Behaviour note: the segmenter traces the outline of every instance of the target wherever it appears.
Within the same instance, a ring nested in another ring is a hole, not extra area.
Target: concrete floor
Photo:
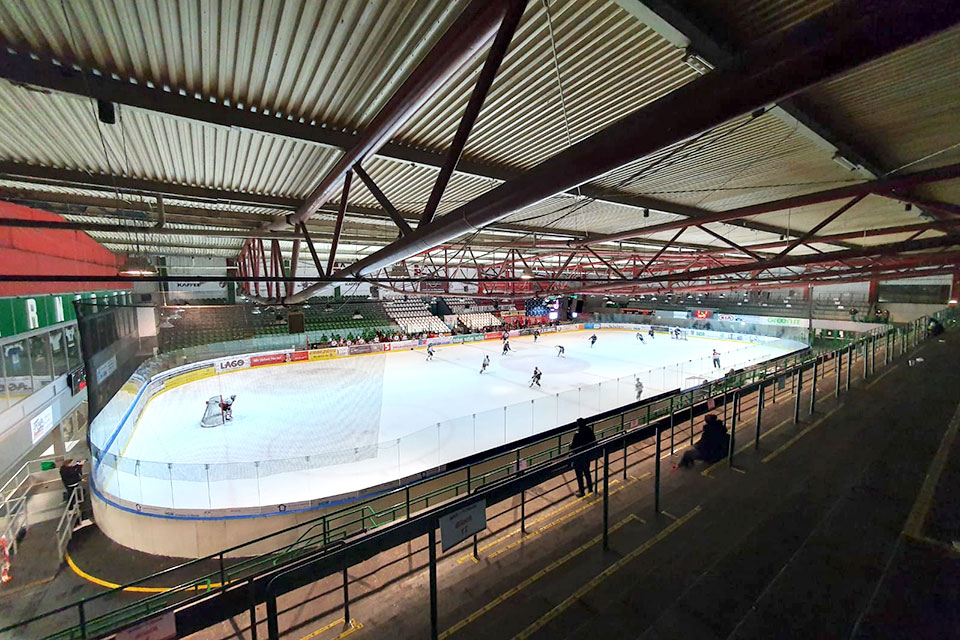
[[[925,360],[910,367],[905,357],[884,370],[880,350],[876,374],[864,382],[862,362],[855,360],[853,389],[835,398],[832,364],[818,384],[818,401],[814,415],[807,415],[809,384],[801,400],[801,423],[794,426],[790,385],[765,409],[760,449],[753,450],[754,410],[747,404],[737,431],[735,469],[725,464],[673,472],[669,449],[664,458],[661,513],[653,511],[653,462],[642,443],[632,448],[625,480],[620,459],[612,462],[610,493],[610,549],[601,548],[602,499],[594,494],[578,500],[572,472],[527,494],[525,535],[519,531],[519,499],[488,507],[488,529],[479,540],[479,561],[474,562],[467,542],[439,557],[439,629],[443,638],[595,638],[599,633],[614,638],[717,638],[956,637],[960,566],[951,543],[960,538],[956,506],[960,443],[944,439],[960,402],[960,334],[943,340],[932,339],[911,355]],[[348,569],[351,625],[344,622],[342,577],[330,576],[280,598],[280,628],[284,638],[320,640],[346,636],[365,637],[428,638],[430,629],[425,537]],[[208,640],[252,637],[249,616],[243,615],[191,636]],[[257,608],[258,638],[266,637],[263,606]],[[911,514],[920,514],[920,524],[904,532]]]

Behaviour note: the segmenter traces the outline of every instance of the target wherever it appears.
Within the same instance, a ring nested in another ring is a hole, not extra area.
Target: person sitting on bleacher
[[[715,414],[707,414],[700,439],[689,449],[685,451],[677,467],[689,468],[693,466],[696,460],[702,460],[708,463],[714,463],[724,458],[728,453],[730,437],[724,424],[719,420]]]

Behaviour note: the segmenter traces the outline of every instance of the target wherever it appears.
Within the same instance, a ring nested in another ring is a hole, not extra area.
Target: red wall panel
[[[116,275],[123,262],[122,257],[113,254],[83,232],[36,229],[0,228],[0,274],[9,275]],[[121,283],[52,283],[0,282],[0,296],[10,296],[110,289],[130,289],[133,285]],[[63,221],[62,217],[53,213],[0,201],[0,218]]]

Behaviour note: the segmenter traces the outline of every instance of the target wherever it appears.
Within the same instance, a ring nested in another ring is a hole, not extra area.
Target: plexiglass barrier
[[[186,358],[181,354],[153,359],[144,363],[90,426],[95,461],[94,478],[97,489],[108,499],[141,512],[202,516],[213,510],[229,509],[231,514],[284,511],[324,504],[317,496],[336,496],[395,482],[481,452],[545,432],[562,425],[637,402],[637,380],[643,383],[643,398],[721,378],[726,374],[716,367],[711,356],[642,371],[629,375],[432,424],[397,439],[347,448],[305,450],[302,456],[244,462],[198,464],[155,461],[124,457],[123,451],[148,400],[166,385],[182,384],[200,376],[217,375],[226,366],[248,366],[259,357],[265,361],[309,359],[308,352],[281,352],[237,355],[237,350],[215,345],[202,354],[223,353],[228,361],[200,360],[197,348]],[[737,362],[738,369],[806,348],[803,343],[766,337],[724,353],[724,360]],[[337,354],[312,353],[323,360]]]

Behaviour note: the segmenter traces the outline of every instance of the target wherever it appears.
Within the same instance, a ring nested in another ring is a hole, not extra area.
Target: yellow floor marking
[[[680,518],[670,513],[663,510],[660,513],[666,516],[671,519],[671,520],[676,521]]]
[[[548,519],[588,499],[586,496],[577,498],[573,501],[550,511],[535,519],[528,522],[528,524],[533,525]],[[521,533],[521,528],[518,526],[505,534],[477,548],[477,553],[487,550],[512,537]],[[478,562],[471,553],[457,559],[458,564],[468,561]]]
[[[826,420],[845,405],[840,405],[826,414],[820,419],[794,436],[785,443],[762,459],[762,463],[766,463],[778,456],[798,441],[807,434],[817,428]]]
[[[925,536],[916,536],[908,533],[904,533],[905,537],[925,545],[930,546],[953,555],[960,554],[960,546],[953,546],[941,541]]]
[[[589,500],[585,497],[579,498],[572,502],[553,510],[542,516],[527,523],[529,525],[533,525],[548,519],[580,503],[587,502],[574,511],[562,517],[554,523],[541,528],[545,529],[576,515],[602,500],[602,496]],[[521,533],[521,528],[517,527],[499,538],[478,547],[477,552],[478,554],[497,545]],[[480,561],[471,553],[457,559],[458,564],[468,561],[476,563]],[[633,483],[629,482],[611,491],[612,495]],[[621,480],[614,480],[609,484],[617,484]],[[525,534],[530,537],[538,532]],[[513,547],[520,543],[514,543],[507,548]],[[501,552],[496,552],[489,557],[493,557]]]
[[[783,427],[792,422],[792,418],[788,418],[759,435],[761,440]],[[709,477],[709,475],[713,470],[726,462],[726,458],[705,468],[701,473],[702,476]],[[750,442],[736,450],[734,455],[741,453],[754,446],[753,439]]]
[[[779,429],[788,424],[792,423],[792,417],[784,420],[761,434],[759,439],[762,440]],[[709,477],[710,472],[727,461],[723,460],[709,466],[701,472],[701,476]],[[734,455],[740,454],[755,445],[753,440],[736,450]],[[834,396],[826,395],[817,400],[817,404],[824,402]],[[733,467],[733,469],[742,473],[746,473],[746,471]],[[824,419],[839,408],[838,407],[826,415]],[[750,413],[755,412],[753,408]]]
[[[885,372],[871,382],[864,387],[869,388],[876,384],[888,374],[893,372],[896,366],[890,368]]]
[[[340,618],[328,624],[301,638],[300,640],[310,640],[335,627],[346,624],[344,618]],[[362,624],[357,622],[353,619],[350,619],[349,628],[345,630],[335,637],[337,639],[345,637],[358,630],[364,628]]]
[[[731,466],[730,468],[734,471],[743,474],[747,474],[746,470],[740,468],[735,466]]]
[[[906,521],[903,532],[917,538],[923,537],[922,532],[935,492],[938,483],[960,426],[960,408],[958,408],[951,420],[941,440],[940,446],[931,462],[915,503]]]
[[[522,544],[527,540],[548,530],[553,527],[562,523],[569,519],[578,515],[592,506],[603,501],[601,496],[580,507],[580,508],[561,517],[533,531],[528,533],[520,539],[488,555],[488,559],[494,558],[501,554]],[[609,492],[611,496],[630,485],[625,484]]]
[[[108,589],[116,589],[122,587],[122,585],[104,580],[91,575],[85,572],[76,565],[69,553],[68,553],[64,555],[68,565],[76,575],[89,582]],[[134,593],[164,593],[174,590],[174,588],[164,587],[134,587],[124,587],[123,591]],[[210,582],[193,586],[184,590],[188,591],[192,590],[197,591],[214,589],[218,589],[222,586],[221,583]]]
[[[603,571],[542,617],[515,636],[513,640],[521,640],[529,637],[590,592],[605,580],[657,544],[702,510],[699,505],[680,518],[676,520],[655,536]]]
[[[532,575],[468,616],[444,631],[439,636],[439,640],[443,640],[479,618],[546,575],[602,541],[603,536],[600,534]],[[640,520],[632,514],[609,528],[610,534],[632,521]]]

